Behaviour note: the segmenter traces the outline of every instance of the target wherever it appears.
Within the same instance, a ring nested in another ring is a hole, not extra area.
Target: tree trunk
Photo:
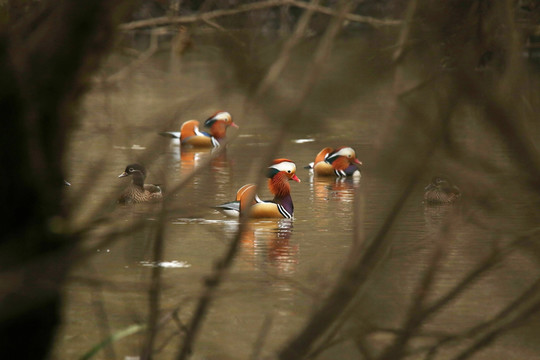
[[[0,353],[26,359],[46,358],[50,350],[56,327],[60,323],[61,285],[70,264],[69,255],[77,240],[68,233],[65,220],[66,212],[62,200],[65,189],[62,164],[67,135],[75,119],[75,110],[81,97],[88,85],[89,75],[97,68],[100,59],[111,44],[112,35],[122,9],[117,2],[106,0],[90,1],[27,2],[15,8],[12,1],[0,6],[0,67],[0,113],[3,119],[0,134],[0,161],[2,168],[0,199],[6,210],[0,218],[3,235],[0,241]]]

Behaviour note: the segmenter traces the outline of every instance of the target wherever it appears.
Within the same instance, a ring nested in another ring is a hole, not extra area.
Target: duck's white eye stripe
[[[231,117],[229,113],[227,112],[219,112],[215,117],[215,119],[220,120],[228,121],[230,117]]]
[[[355,152],[352,148],[348,147],[344,148],[335,153],[334,156],[355,156]]]
[[[290,162],[281,162],[281,163],[270,166],[270,168],[273,168],[279,171],[296,171],[296,167],[294,163]]]

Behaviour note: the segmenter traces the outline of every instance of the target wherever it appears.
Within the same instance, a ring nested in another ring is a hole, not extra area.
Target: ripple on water
[[[191,266],[192,265],[184,261],[180,261],[174,260],[172,261],[153,262],[151,261],[140,261],[140,264],[145,267],[154,267],[173,268],[190,268]]]

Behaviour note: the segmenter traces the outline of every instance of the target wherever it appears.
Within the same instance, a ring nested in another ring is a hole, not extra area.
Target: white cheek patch
[[[269,167],[275,169],[279,171],[292,172],[296,172],[296,167],[294,163],[285,161],[277,164],[275,164]]]
[[[225,121],[229,121],[231,119],[231,115],[227,112],[220,112],[214,116],[214,119],[219,120]]]
[[[332,156],[347,156],[356,157],[355,155],[355,151],[351,148],[350,147],[346,147],[346,148],[341,149]]]

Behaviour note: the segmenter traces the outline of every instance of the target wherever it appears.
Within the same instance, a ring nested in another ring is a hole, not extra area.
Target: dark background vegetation
[[[461,174],[464,196],[490,216],[477,218],[484,236],[500,236],[490,255],[440,298],[427,300],[445,251],[443,240],[434,252],[431,267],[420,275],[415,298],[404,305],[403,327],[396,329],[354,329],[358,346],[366,359],[401,359],[410,354],[412,342],[432,316],[513,251],[524,251],[540,262],[538,243],[540,218],[539,93],[532,79],[537,79],[540,5],[537,1],[434,1],[420,0],[288,2],[184,1],[4,1],[0,6],[0,111],[3,121],[0,157],[3,171],[0,189],[3,206],[0,275],[0,346],[2,354],[18,354],[17,358],[39,359],[48,357],[60,319],[62,284],[72,265],[88,255],[79,248],[89,227],[74,230],[66,221],[69,205],[64,199],[65,151],[70,131],[76,126],[81,99],[91,86],[109,86],[92,80],[96,73],[112,82],[122,77],[121,69],[112,60],[100,68],[110,52],[129,47],[140,52],[132,70],[161,47],[171,49],[179,57],[209,36],[219,40],[219,55],[229,63],[230,72],[216,76],[216,82],[234,81],[250,97],[254,107],[271,112],[284,129],[301,130],[309,124],[320,124],[316,106],[306,107],[325,97],[325,106],[337,109],[368,90],[370,83],[358,88],[358,79],[366,79],[365,73],[375,73],[393,80],[395,92],[394,105],[384,123],[384,135],[374,170],[391,177],[401,173],[399,197],[388,200],[392,205],[378,229],[361,246],[353,246],[342,273],[303,329],[275,355],[283,359],[314,357],[333,342],[333,330],[345,315],[363,319],[373,315],[361,313],[364,300],[355,297],[366,285],[391,240],[390,229],[415,183],[428,172],[439,170],[443,161]],[[417,350],[426,359],[433,358],[446,344],[466,340],[454,358],[471,358],[505,333],[534,318],[540,308],[540,280],[536,280],[493,318],[461,333],[434,335],[435,341]],[[183,335],[179,358],[187,358],[214,293],[234,256],[234,243],[208,281],[198,309]],[[291,96],[279,91],[279,77],[288,67],[287,58],[312,51],[312,60],[298,75],[298,87]],[[341,66],[329,70],[338,82],[325,81],[324,63],[333,55],[333,45],[349,38],[364,38],[373,53],[365,59],[365,51],[353,48],[340,55]],[[374,332],[383,330],[393,336],[375,350],[368,345]],[[473,128],[481,140],[475,144],[460,144],[460,130]],[[489,153],[500,147],[509,153],[507,164],[494,164]],[[510,198],[522,197],[527,205],[517,209],[506,206]],[[474,110],[477,123],[463,123],[460,113]],[[500,221],[511,215],[522,220],[509,229]],[[142,355],[152,357],[152,334]],[[155,314],[150,313],[149,329],[157,332]],[[336,86],[346,90],[347,96],[331,96]],[[260,56],[272,46],[271,57]],[[153,49],[152,39],[158,37],[159,45]],[[505,181],[492,182],[494,174]],[[357,73],[348,72],[358,62]],[[365,36],[376,33],[378,40]],[[307,15],[310,3],[314,13]]]

